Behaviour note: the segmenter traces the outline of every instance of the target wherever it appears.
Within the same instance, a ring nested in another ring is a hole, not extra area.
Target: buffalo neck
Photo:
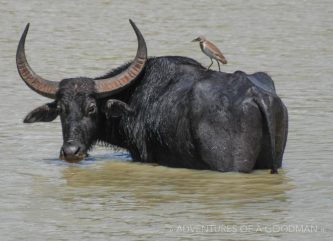
[[[124,136],[124,131],[121,123],[122,121],[122,117],[110,118],[108,119],[103,111],[102,110],[99,114],[98,133],[97,141],[100,142],[117,146],[122,148],[126,148],[127,147],[126,142],[126,140]],[[105,105],[106,101],[111,98],[104,98],[99,101],[98,106],[99,104],[100,108]],[[120,98],[123,102],[125,99],[123,95],[122,98],[117,96],[117,99],[120,100]]]

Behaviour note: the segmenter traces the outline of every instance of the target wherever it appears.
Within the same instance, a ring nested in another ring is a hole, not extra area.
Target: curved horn
[[[97,93],[97,97],[100,98],[108,96],[116,93],[122,90],[132,84],[138,75],[140,74],[144,67],[147,60],[147,49],[145,41],[141,33],[132,20],[130,19],[129,21],[133,28],[137,37],[138,41],[138,47],[136,56],[134,60],[130,66],[125,70],[119,74],[115,76],[105,79],[95,80],[95,86]]]
[[[57,82],[51,81],[44,79],[35,73],[29,65],[26,58],[25,51],[25,42],[26,36],[28,32],[29,27],[29,23],[28,23],[22,35],[17,49],[16,58],[16,63],[18,71],[21,77],[26,84],[33,90],[43,96],[54,99],[57,91],[59,87],[59,83]]]

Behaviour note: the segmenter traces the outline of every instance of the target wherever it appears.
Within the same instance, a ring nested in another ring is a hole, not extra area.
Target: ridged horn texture
[[[145,41],[141,33],[133,21],[130,19],[129,21],[133,28],[137,37],[138,43],[138,47],[136,56],[131,65],[125,70],[119,74],[110,78],[104,79],[95,80],[95,86],[98,98],[101,98],[112,95],[124,89],[134,82],[134,81],[144,68],[145,64],[147,60],[147,49]]]
[[[59,86],[59,83],[54,81],[50,81],[43,78],[36,74],[29,65],[26,58],[25,51],[25,41],[28,31],[29,27],[29,23],[28,22],[19,42],[18,49],[17,47],[16,60],[17,68],[20,75],[24,82],[33,90],[43,96],[46,97],[50,98],[55,99]]]

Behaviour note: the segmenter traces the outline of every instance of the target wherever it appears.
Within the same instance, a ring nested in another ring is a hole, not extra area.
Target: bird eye
[[[88,115],[91,115],[96,113],[97,108],[95,103],[91,103],[88,108],[87,111]]]

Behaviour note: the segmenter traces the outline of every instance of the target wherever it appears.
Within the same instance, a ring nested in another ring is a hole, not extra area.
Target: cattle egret
[[[199,37],[191,41],[194,42],[199,42],[200,47],[203,53],[205,53],[211,60],[211,64],[208,66],[207,71],[211,67],[213,63],[213,59],[215,59],[216,60],[218,64],[219,70],[220,72],[220,66],[219,62],[221,62],[223,64],[227,64],[227,61],[222,53],[212,42],[208,41],[205,37],[201,36],[199,36]]]

